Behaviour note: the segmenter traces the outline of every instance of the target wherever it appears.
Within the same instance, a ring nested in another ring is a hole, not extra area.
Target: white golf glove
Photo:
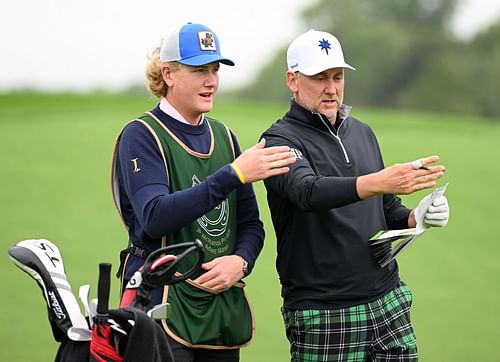
[[[417,231],[426,229],[429,227],[442,227],[448,224],[449,217],[449,209],[448,202],[446,196],[442,195],[437,197],[431,205],[430,201],[431,195],[428,195],[422,199],[415,210],[415,216],[417,224]]]

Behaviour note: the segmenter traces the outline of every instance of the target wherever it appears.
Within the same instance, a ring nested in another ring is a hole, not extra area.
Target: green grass
[[[109,169],[115,137],[126,122],[156,103],[153,99],[119,95],[62,95],[14,94],[0,96],[0,152],[1,156],[0,221],[1,269],[4,273],[0,320],[0,361],[53,361],[57,347],[52,338],[41,293],[32,279],[13,265],[6,255],[8,247],[23,239],[46,238],[56,243],[63,254],[67,275],[76,294],[80,284],[91,283],[91,297],[96,297],[98,262],[109,261],[117,268],[119,250],[126,245],[127,236],[115,211],[110,194]],[[446,228],[429,232],[399,258],[402,278],[408,283],[415,295],[412,313],[422,361],[500,361],[500,353],[496,347],[500,320],[500,248],[494,227],[500,215],[496,193],[500,172],[497,156],[499,152],[500,126],[477,119],[437,114],[354,108],[352,114],[370,124],[376,131],[387,164],[409,161],[427,155],[438,154],[447,168],[446,181],[450,183],[447,192],[451,210],[451,220]],[[255,185],[267,234],[265,246],[254,272],[248,279],[247,291],[256,316],[257,331],[254,343],[242,351],[242,361],[288,361],[288,348],[279,311],[281,303],[279,284],[274,267],[275,241],[262,182]],[[224,101],[220,98],[211,116],[223,120],[236,132],[244,149],[257,142],[260,133],[286,111],[287,104],[280,105]],[[402,198],[409,207],[414,206],[426,192]],[[113,278],[112,307],[118,302],[117,280]]]

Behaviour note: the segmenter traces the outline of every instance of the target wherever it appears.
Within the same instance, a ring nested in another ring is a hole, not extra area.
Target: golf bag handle
[[[143,283],[145,283],[149,286],[155,288],[167,285],[172,285],[190,278],[200,267],[204,258],[203,245],[201,241],[197,239],[190,242],[185,242],[160,248],[152,252],[147,258],[144,264],[142,273],[143,277]],[[174,275],[176,272],[176,268],[179,262],[192,253],[196,253],[197,258],[196,261],[189,270],[179,275]],[[179,254],[177,254],[175,259],[169,261],[154,268],[153,265],[162,255],[171,254],[175,255],[175,251],[184,250]]]
[[[100,263],[99,266],[98,289],[98,294],[97,315],[98,319],[101,315],[103,317],[107,315],[109,310],[110,281],[111,263]]]

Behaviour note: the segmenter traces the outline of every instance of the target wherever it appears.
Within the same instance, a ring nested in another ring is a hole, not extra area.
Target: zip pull
[[[332,131],[328,123],[325,121],[320,113],[317,113],[319,117],[322,122],[326,127],[329,132],[339,143],[343,152],[346,163],[350,164],[350,160],[346,150],[344,146],[340,137]],[[340,126],[339,124],[339,128],[340,130]]]

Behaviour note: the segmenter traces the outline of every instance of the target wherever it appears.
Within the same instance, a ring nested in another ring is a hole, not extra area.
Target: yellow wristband
[[[241,183],[244,184],[246,183],[246,181],[242,171],[241,170],[238,165],[233,162],[230,165],[236,173]]]

